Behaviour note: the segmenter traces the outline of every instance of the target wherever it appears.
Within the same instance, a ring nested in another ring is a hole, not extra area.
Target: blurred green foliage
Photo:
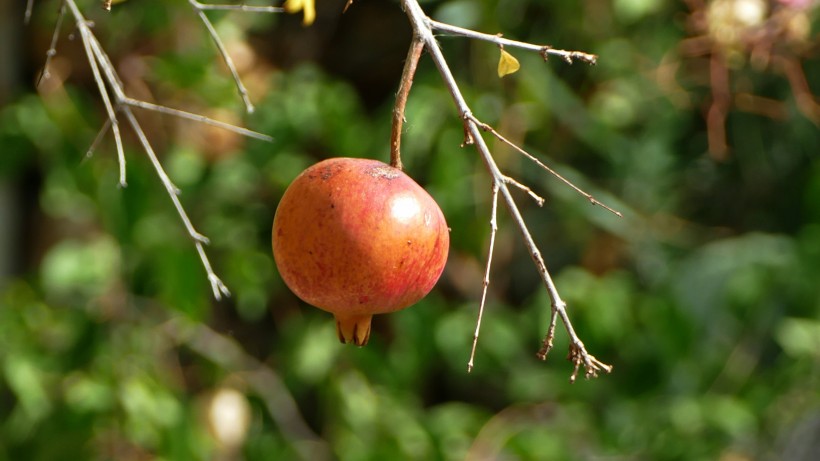
[[[521,193],[519,203],[588,351],[615,367],[613,374],[569,385],[571,365],[562,359],[568,342],[562,329],[546,364],[534,359],[549,321],[550,302],[511,221],[500,208],[495,265],[474,371],[466,373],[489,236],[490,186],[479,157],[463,142],[463,129],[434,68],[424,56],[408,104],[403,156],[407,171],[437,198],[453,231],[450,260],[438,288],[415,307],[375,319],[371,343],[360,349],[338,345],[331,316],[300,303],[281,282],[270,254],[270,227],[278,199],[298,172],[321,158],[344,155],[387,159],[392,97],[377,88],[396,88],[404,54],[388,55],[393,41],[405,48],[410,36],[400,6],[359,0],[342,16],[343,1],[319,1],[317,23],[305,30],[298,17],[219,13],[211,16],[239,63],[258,111],[244,116],[232,82],[205,32],[184,1],[132,0],[103,13],[90,1],[82,3],[133,96],[233,120],[276,138],[269,144],[149,113],[138,114],[197,229],[209,237],[212,262],[233,296],[215,303],[198,256],[149,162],[127,133],[128,188],[118,189],[114,144],[107,139],[88,160],[82,160],[105,116],[77,39],[60,41],[53,80],[22,92],[0,110],[0,178],[33,193],[15,225],[22,226],[20,271],[0,283],[0,460],[111,459],[338,459],[342,460],[439,459],[810,460],[820,446],[820,131],[804,112],[787,78],[773,67],[731,64],[741,91],[761,94],[783,107],[784,119],[733,109],[724,122],[731,154],[722,161],[709,154],[704,114],[712,96],[703,57],[686,55],[682,44],[695,36],[685,4],[655,0],[556,2],[464,0],[422,2],[432,16],[459,26],[601,55],[595,68],[511,50],[523,68],[502,80],[494,74],[499,52],[493,45],[440,36],[445,54],[476,114],[595,196],[625,213],[620,220],[588,202],[499,142],[490,143],[503,170],[548,198],[540,209]],[[223,442],[208,415],[214,392],[225,387],[242,392],[248,424],[243,440]],[[818,8],[807,9],[807,46],[790,51],[816,94],[820,77],[817,55]],[[55,18],[55,2],[37,2],[26,58],[41,64]],[[291,55],[276,54],[287,37]],[[775,12],[788,2],[763,2]]]

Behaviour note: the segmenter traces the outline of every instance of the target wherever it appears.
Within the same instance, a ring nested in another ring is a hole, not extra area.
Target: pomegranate
[[[429,293],[441,275],[447,258],[449,243],[448,227],[440,208],[427,192],[402,171],[376,160],[348,158],[332,158],[318,163],[303,171],[286,190],[278,206],[273,223],[272,236],[273,255],[284,282],[303,301],[335,315],[339,340],[362,346],[368,342],[372,315],[397,311],[415,303]]]

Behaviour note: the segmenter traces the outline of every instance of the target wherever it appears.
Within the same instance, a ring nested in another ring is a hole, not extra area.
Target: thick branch
[[[412,86],[418,62],[424,47],[424,43],[415,36],[414,36],[408,52],[404,67],[393,113],[391,137],[391,142],[390,165],[401,170],[403,167],[400,156],[400,148],[403,124],[405,120],[405,109],[409,93]]]

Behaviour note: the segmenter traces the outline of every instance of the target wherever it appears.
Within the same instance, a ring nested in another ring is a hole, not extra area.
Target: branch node
[[[203,244],[207,245],[211,244],[209,238],[202,234],[196,231],[191,232],[191,236],[195,241],[200,242]],[[215,274],[211,276],[215,277]]]
[[[222,300],[222,296],[226,297],[230,297],[231,293],[225,285],[221,280],[216,274],[212,273],[208,275],[208,279],[211,285],[214,297],[218,301]]]
[[[502,178],[505,183],[512,185],[527,193],[530,197],[534,199],[539,207],[542,207],[545,201],[542,197],[535,193],[532,189],[525,185],[519,182],[511,177],[504,175]]]
[[[588,379],[597,377],[599,372],[611,373],[613,367],[600,361],[586,351],[583,344],[579,341],[571,343],[567,359],[574,363],[574,369],[569,382],[574,383],[578,375],[579,370],[583,365],[584,371],[584,378]]]

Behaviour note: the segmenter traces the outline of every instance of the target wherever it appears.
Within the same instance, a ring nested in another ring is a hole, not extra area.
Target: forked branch
[[[119,185],[126,187],[126,159],[119,126],[119,115],[123,116],[137,136],[140,144],[148,157],[195,246],[212,289],[213,294],[216,299],[231,295],[229,290],[214,271],[204,248],[209,239],[195,229],[179,198],[180,190],[175,186],[163,167],[132,109],[138,108],[204,123],[258,139],[271,141],[269,136],[195,114],[134,99],[126,96],[122,83],[110,59],[92,31],[90,22],[86,20],[74,0],[63,0],[61,11],[41,78],[49,78],[48,67],[51,59],[56,53],[56,46],[62,19],[66,9],[74,20],[90,67],[101,98],[106,109],[107,119],[86,154],[91,155],[109,130],[113,133],[116,145],[120,174]],[[265,7],[232,8],[215,6],[213,8],[192,0],[191,4],[201,16],[232,72],[249,111],[252,107],[230,59],[216,34],[215,30],[202,11],[208,9],[236,9],[241,11],[264,12],[274,12]],[[27,5],[26,18],[30,16],[32,0]]]
[[[587,53],[556,50],[550,47],[534,45],[444,24],[430,19],[424,12],[416,0],[403,0],[402,4],[413,27],[414,33],[424,44],[451,95],[465,126],[465,143],[474,145],[482,159],[491,177],[493,202],[491,222],[492,230],[484,286],[468,369],[473,369],[475,350],[486,300],[496,229],[496,204],[499,191],[509,213],[519,230],[523,240],[551,299],[551,320],[543,346],[537,356],[544,360],[552,346],[556,322],[560,318],[570,339],[569,359],[576,366],[570,379],[575,380],[580,368],[584,368],[585,378],[594,377],[601,371],[610,372],[612,367],[601,362],[587,352],[582,342],[576,333],[566,312],[566,304],[561,298],[537,246],[508,187],[510,183],[529,192],[533,192],[502,173],[482,136],[482,131],[488,131],[575,189],[594,204],[601,203],[575,186],[519,147],[506,139],[490,126],[480,122],[472,113],[454,77],[433,33],[434,30],[492,42],[500,46],[516,47],[538,52],[546,59],[548,55],[559,55],[569,62],[578,59],[591,63],[595,62],[596,57]],[[620,216],[614,209],[604,208]]]
[[[530,160],[537,165],[561,181],[584,197],[593,205],[598,205],[619,217],[623,217],[622,213],[601,202],[591,195],[574,184],[556,171],[545,164],[539,159],[511,141],[502,135],[491,126],[478,120],[474,115],[470,114],[471,121],[480,127],[484,131],[489,132],[499,140]]]

